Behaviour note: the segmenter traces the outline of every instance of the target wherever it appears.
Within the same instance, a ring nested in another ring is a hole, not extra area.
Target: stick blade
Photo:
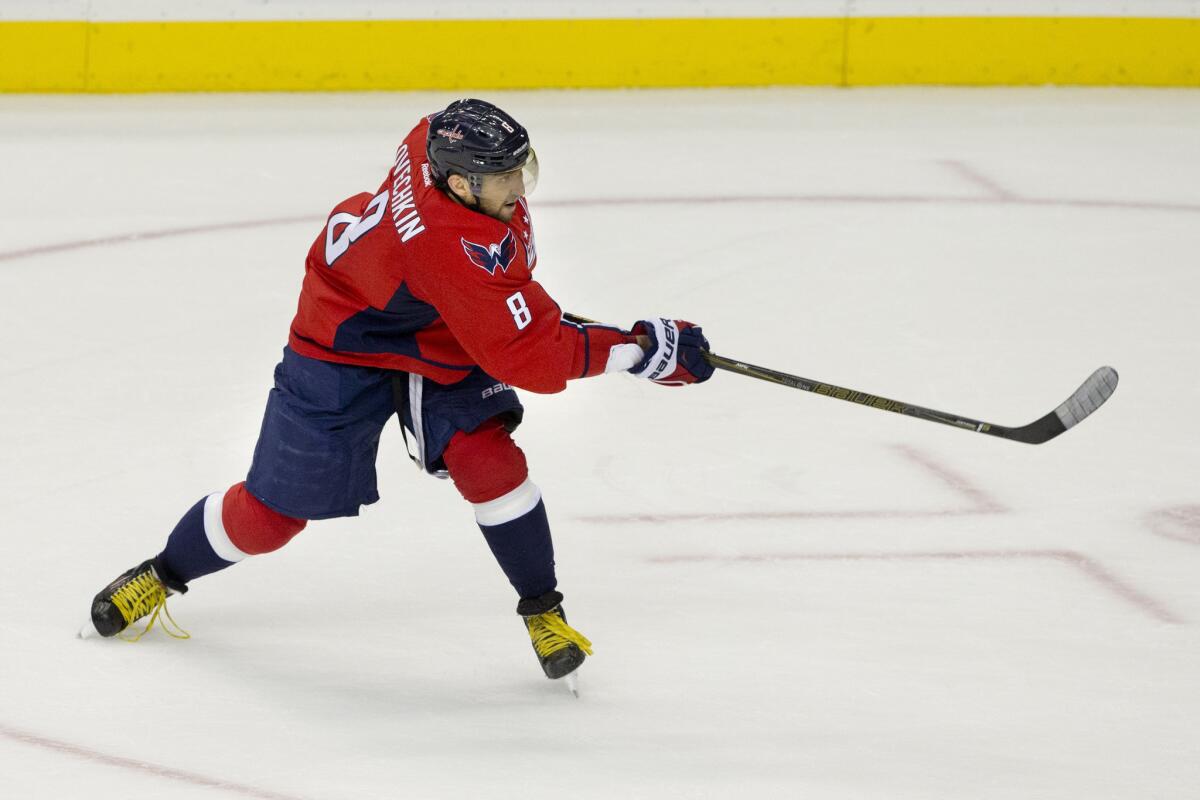
[[[1072,428],[1096,410],[1111,397],[1117,388],[1119,377],[1115,369],[1107,365],[1096,370],[1055,412],[1066,430]]]
[[[1056,437],[1073,427],[1093,413],[1114,394],[1118,382],[1118,374],[1114,368],[1106,366],[1098,369],[1065,401],[1054,411],[1026,426],[1011,429],[1003,428],[991,431],[995,435],[1029,444],[1040,444]]]

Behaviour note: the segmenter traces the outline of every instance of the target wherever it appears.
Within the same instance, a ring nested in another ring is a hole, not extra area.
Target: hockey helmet
[[[463,99],[456,101],[430,117],[426,148],[433,179],[438,186],[444,187],[450,175],[457,174],[467,179],[473,193],[479,194],[483,176],[522,170],[526,195],[532,191],[537,182],[538,168],[536,155],[531,147],[527,130],[511,116],[491,103],[476,99]]]

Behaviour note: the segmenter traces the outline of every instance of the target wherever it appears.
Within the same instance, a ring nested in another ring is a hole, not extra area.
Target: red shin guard
[[[224,496],[221,512],[222,522],[230,541],[240,550],[250,556],[279,550],[306,526],[307,521],[286,516],[269,508],[248,492],[243,481],[231,487]]]
[[[528,475],[527,463],[523,453],[500,422],[494,419],[486,422],[470,433],[460,431],[452,438],[443,455],[448,470],[460,494],[470,503],[484,503],[505,495],[524,483]]]

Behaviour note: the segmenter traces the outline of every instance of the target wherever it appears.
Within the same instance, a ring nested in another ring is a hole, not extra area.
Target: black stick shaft
[[[1007,430],[982,421],[956,415],[864,392],[785,373],[706,352],[705,359],[716,368],[805,391],[877,409],[919,418],[955,427],[995,435],[1006,436],[998,430]]]
[[[1040,444],[1062,433],[1079,422],[1106,401],[1115,390],[1118,378],[1116,371],[1109,367],[1101,367],[1060,407],[1030,424],[1015,428],[1007,427],[802,377],[732,359],[705,351],[704,359],[715,368],[804,391],[953,427],[1031,444]],[[563,319],[578,324],[591,324],[593,320],[566,312]]]

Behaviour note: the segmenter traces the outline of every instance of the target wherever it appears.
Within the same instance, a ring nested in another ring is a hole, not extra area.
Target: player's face
[[[478,210],[507,224],[512,218],[517,206],[517,201],[527,193],[522,168],[504,173],[483,175],[477,199],[478,203]]]

